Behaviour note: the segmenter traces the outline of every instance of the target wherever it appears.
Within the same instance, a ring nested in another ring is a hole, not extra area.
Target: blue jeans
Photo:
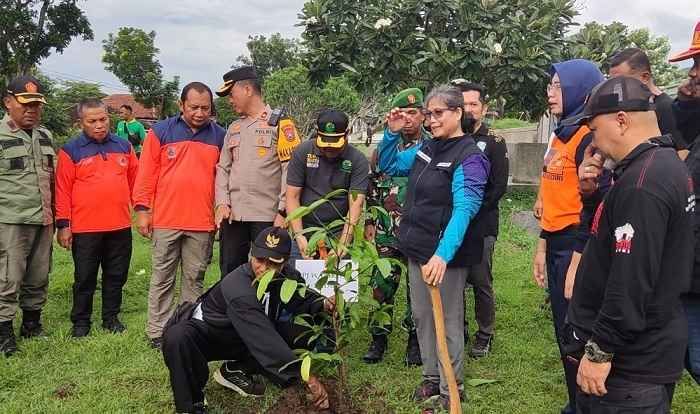
[[[700,295],[690,295],[685,298],[684,303],[688,324],[688,347],[686,357],[686,367],[688,371],[698,384],[700,384]]]

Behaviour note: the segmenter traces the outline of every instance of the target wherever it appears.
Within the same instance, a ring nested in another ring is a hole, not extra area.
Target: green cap
[[[423,107],[423,94],[421,90],[417,88],[410,88],[402,91],[397,94],[394,98],[391,103],[392,108],[419,108]]]

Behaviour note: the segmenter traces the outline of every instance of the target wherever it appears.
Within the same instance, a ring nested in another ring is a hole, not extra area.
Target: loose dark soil
[[[344,405],[340,406],[339,402],[341,401],[339,397],[341,391],[339,382],[332,379],[327,379],[322,381],[329,395],[330,409],[326,410],[319,410],[314,407],[307,397],[308,390],[303,385],[299,385],[285,389],[278,400],[268,413],[287,413],[310,414],[362,414],[363,410],[359,409],[354,405],[351,397],[345,392]]]

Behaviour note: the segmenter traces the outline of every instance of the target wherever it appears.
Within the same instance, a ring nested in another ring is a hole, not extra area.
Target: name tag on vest
[[[447,168],[451,167],[452,163],[453,162],[441,162],[437,164],[437,167],[442,167]]]
[[[430,163],[432,159],[428,155],[421,151],[418,151],[417,154],[417,156],[424,160],[425,162]]]

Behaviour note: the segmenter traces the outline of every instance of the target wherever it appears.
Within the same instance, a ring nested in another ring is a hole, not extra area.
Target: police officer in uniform
[[[220,230],[220,265],[222,278],[248,260],[250,245],[260,231],[272,225],[284,226],[287,165],[293,151],[300,143],[299,133],[291,119],[283,118],[280,110],[274,110],[263,101],[260,84],[253,66],[245,66],[230,71],[223,76],[224,83],[216,93],[222,97],[227,96],[231,105],[241,118],[232,123],[227,132],[216,173],[216,222]]]
[[[25,339],[44,335],[40,319],[41,311],[46,301],[51,258],[54,227],[53,205],[54,201],[54,173],[55,153],[51,133],[39,125],[45,100],[41,83],[33,76],[20,76],[10,82],[2,100],[7,113],[0,123],[0,352],[8,356],[17,351],[13,322],[19,305],[23,315],[20,333]]]
[[[398,229],[408,181],[408,177],[391,177],[377,168],[377,154],[375,149],[372,156],[372,170],[368,195],[368,205],[383,207],[390,216],[381,216],[366,225],[366,237],[374,240],[381,257],[404,259],[398,248]],[[423,127],[424,117],[422,112],[423,104],[423,92],[416,88],[409,88],[398,93],[392,101],[391,106],[403,112],[405,124],[400,134],[399,151],[404,151],[431,137]],[[399,286],[401,267],[393,266],[391,277],[384,278],[377,269],[372,277],[373,297],[381,304],[394,304],[394,298]],[[411,314],[408,278],[406,278],[407,294],[407,308],[401,325],[409,332],[405,361],[409,365],[421,365],[420,348]],[[393,330],[391,325],[371,328],[372,342],[363,359],[366,363],[376,363],[382,360],[388,344],[388,335]]]
[[[304,284],[301,274],[282,268],[290,253],[291,240],[287,231],[276,226],[262,229],[253,243],[250,261],[234,270],[198,299],[196,307],[177,321],[171,320],[165,328],[163,348],[164,359],[168,369],[177,412],[206,413],[204,389],[209,376],[208,361],[232,359],[213,375],[218,383],[243,395],[259,396],[264,394],[265,386],[250,375],[255,372],[262,374],[281,387],[291,385],[300,381],[299,363],[291,363],[297,359],[292,349],[314,347],[314,341],[308,342],[307,329],[294,323],[296,314],[317,315],[335,310],[334,301],[308,289],[303,298],[296,291],[287,303],[281,301],[280,291],[284,280],[289,278]],[[307,385],[316,407],[322,409],[328,409],[328,396],[323,386],[314,376],[310,376]],[[267,293],[259,301],[254,283],[270,270],[278,272],[267,287]]]

